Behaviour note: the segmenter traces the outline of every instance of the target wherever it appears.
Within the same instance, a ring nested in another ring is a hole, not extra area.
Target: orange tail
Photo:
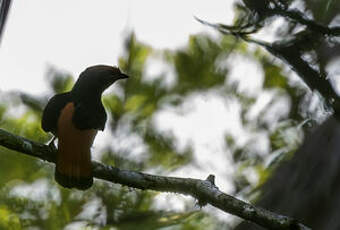
[[[82,130],[77,129],[72,122],[72,116],[74,112],[74,104],[69,102],[61,112],[58,122],[58,130],[57,134],[58,138],[58,148],[56,165],[55,178],[58,183],[64,187],[73,188],[73,187],[84,190],[92,186],[93,182],[91,159],[91,153],[90,149],[97,133],[96,129]]]

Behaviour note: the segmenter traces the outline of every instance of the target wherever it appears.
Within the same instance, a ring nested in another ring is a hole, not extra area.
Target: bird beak
[[[119,79],[124,79],[129,78],[129,76],[125,74],[121,73],[119,77]]]

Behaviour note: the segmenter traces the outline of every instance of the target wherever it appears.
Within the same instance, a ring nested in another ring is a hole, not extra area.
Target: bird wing
[[[57,123],[61,112],[67,103],[71,101],[71,97],[69,92],[64,93],[58,94],[52,97],[48,102],[43,112],[42,119],[42,129],[46,132],[51,132],[54,134],[58,133],[57,132]]]
[[[107,117],[105,110],[102,104],[101,103],[91,104],[82,103],[78,102],[80,103],[76,103],[75,110],[73,118],[73,122],[75,125],[75,127],[81,130],[87,129],[91,129],[104,130]]]

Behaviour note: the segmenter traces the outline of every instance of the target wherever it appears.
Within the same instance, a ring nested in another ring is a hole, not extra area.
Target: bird
[[[58,139],[56,158],[55,179],[57,183],[66,188],[75,188],[81,190],[85,190],[91,187],[93,183],[93,179],[91,163],[91,147],[98,130],[104,131],[107,116],[101,100],[102,93],[117,80],[129,78],[126,74],[122,73],[118,67],[103,65],[95,65],[85,69],[79,76],[72,89],[68,92],[57,94],[50,98],[43,111],[41,124],[42,128],[45,132],[51,132],[54,136],[51,142],[54,147],[53,140]]]

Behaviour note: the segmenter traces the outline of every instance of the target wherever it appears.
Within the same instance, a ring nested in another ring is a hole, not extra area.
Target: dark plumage
[[[58,147],[55,176],[58,183],[65,187],[71,188],[86,189],[91,186],[93,182],[90,150],[96,134],[98,130],[104,130],[107,116],[101,101],[101,96],[104,90],[114,83],[117,80],[129,77],[121,72],[118,68],[104,65],[97,65],[88,68],[82,72],[71,91],[55,95],[50,99],[43,112],[42,121],[42,127],[44,131],[53,133],[58,139]]]

